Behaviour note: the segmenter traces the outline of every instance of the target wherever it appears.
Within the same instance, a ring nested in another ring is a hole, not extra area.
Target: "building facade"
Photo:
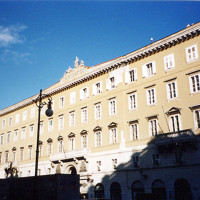
[[[41,109],[38,175],[61,173],[66,174],[80,174],[81,192],[83,198],[120,199],[124,200],[133,199],[189,199],[200,200],[200,147],[199,143],[200,121],[200,23],[197,23],[169,36],[128,54],[92,67],[85,67],[83,61],[75,60],[74,68],[68,69],[58,83],[44,90],[43,93],[51,95],[53,102],[53,116],[48,118],[45,114],[46,106]],[[37,108],[34,101],[39,95],[36,95],[0,111],[0,177],[5,179],[5,169],[10,161],[17,168],[19,177],[33,176],[35,168],[35,157],[38,114]]]

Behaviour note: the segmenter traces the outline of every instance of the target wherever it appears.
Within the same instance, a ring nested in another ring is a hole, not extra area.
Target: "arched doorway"
[[[95,198],[99,199],[103,199],[104,197],[104,186],[100,183],[96,185],[95,188]]]
[[[137,200],[137,199],[140,194],[144,193],[144,186],[142,182],[140,181],[135,181],[132,185],[132,200]]]
[[[119,183],[115,182],[114,181],[111,185],[110,190],[110,199],[113,200],[121,200],[121,187]]]
[[[72,165],[69,169],[69,174],[71,174],[76,175],[77,173],[76,168],[73,166]]]
[[[192,194],[191,190],[190,185],[187,180],[183,179],[177,179],[174,185],[175,200],[192,200]]]
[[[166,194],[166,190],[164,182],[160,180],[155,180],[152,184],[152,193],[155,200],[159,200],[163,199],[161,200],[165,200],[167,199]]]

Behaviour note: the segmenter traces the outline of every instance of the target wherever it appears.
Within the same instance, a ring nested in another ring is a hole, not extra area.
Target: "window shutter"
[[[135,80],[137,80],[137,69],[134,69],[135,76]]]
[[[142,68],[142,77],[145,77],[143,78],[147,77],[147,69],[146,65],[143,65]]]
[[[153,70],[153,74],[157,73],[156,72],[156,64],[154,60],[152,63]]]
[[[80,100],[83,100],[83,89],[81,89],[80,92]]]
[[[87,99],[89,96],[89,87],[85,87],[87,88]]]
[[[92,87],[92,95],[96,95],[96,84],[93,84]]]
[[[106,90],[110,90],[110,79],[108,79],[110,78],[106,79]]]
[[[100,91],[102,94],[102,81],[100,81]]]
[[[126,67],[125,70],[125,82],[126,84],[130,83],[130,78],[129,67]]]

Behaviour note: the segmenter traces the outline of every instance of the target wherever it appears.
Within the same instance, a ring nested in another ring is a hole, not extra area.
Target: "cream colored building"
[[[83,61],[79,62],[77,57],[73,69],[68,69],[58,83],[44,90],[42,94],[50,94],[53,100],[53,116],[49,118],[45,115],[46,106],[42,107],[40,129],[39,161],[38,174],[42,175],[58,173],[79,173],[80,177],[82,197],[93,198],[120,199],[135,199],[138,192],[160,199],[181,199],[181,194],[187,199],[200,199],[200,148],[199,144],[200,120],[200,23],[197,23],[169,36],[128,54],[92,67],[85,67]],[[36,139],[37,133],[38,109],[34,101],[39,96],[36,95],[0,111],[0,177],[5,178],[5,170],[8,161],[12,161],[18,170],[18,176],[24,177],[29,176],[34,176]],[[47,98],[42,100],[47,103]]]

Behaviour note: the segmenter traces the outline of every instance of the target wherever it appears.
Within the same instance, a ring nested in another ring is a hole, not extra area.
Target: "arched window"
[[[69,169],[69,174],[71,174],[76,175],[77,173],[76,168],[73,166],[72,165]]]
[[[155,180],[152,184],[152,191],[154,198],[154,199],[158,200],[163,199],[161,200],[165,200],[167,199],[166,196],[166,191],[165,184],[160,180]]]
[[[110,199],[113,200],[121,200],[121,187],[119,183],[115,182],[114,181],[111,185],[110,190]]]
[[[175,199],[176,200],[191,200],[192,198],[192,194],[191,190],[190,185],[187,180],[183,179],[180,179],[176,180],[176,181],[174,185]]]
[[[144,187],[143,183],[139,181],[135,181],[132,185],[132,200],[135,200],[140,197],[138,196],[143,193],[144,193]]]
[[[95,188],[95,198],[99,199],[103,199],[104,197],[104,186],[100,183],[96,185]]]

